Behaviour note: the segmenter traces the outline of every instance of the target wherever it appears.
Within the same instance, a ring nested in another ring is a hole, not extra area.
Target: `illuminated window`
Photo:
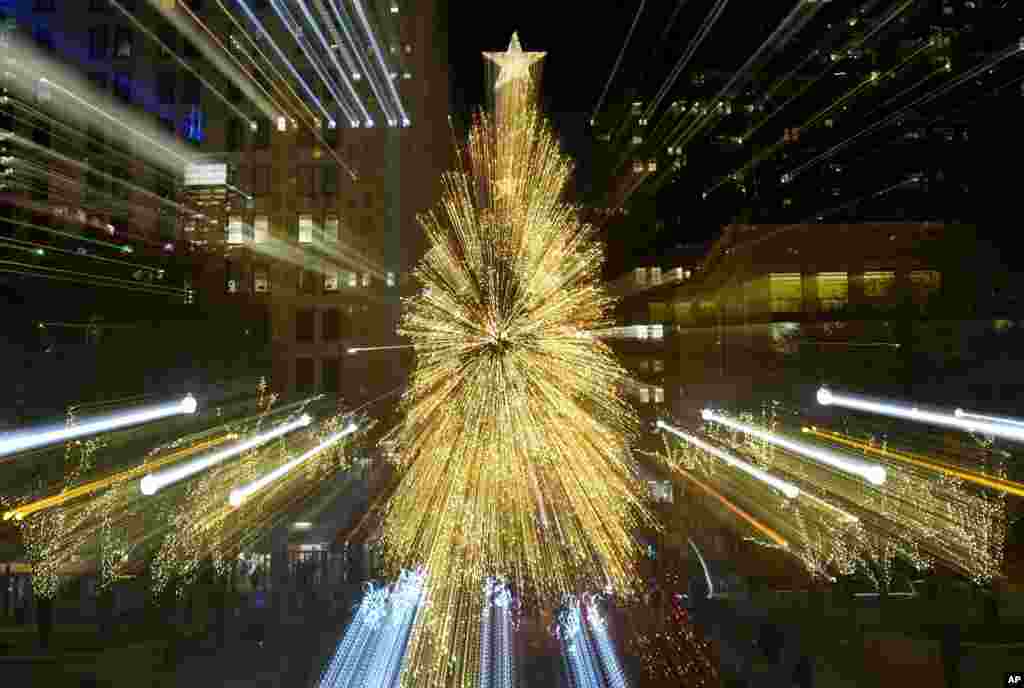
[[[912,298],[914,303],[921,304],[925,303],[934,294],[938,292],[941,286],[941,273],[933,270],[918,270],[909,273],[909,278]]]
[[[35,82],[35,98],[38,103],[49,103],[52,99],[52,93],[48,80],[47,82],[41,79]]]
[[[655,481],[651,480],[648,484],[652,500],[656,502],[673,503],[673,488],[670,481]]]
[[[339,220],[337,216],[331,215],[327,215],[324,226],[324,238],[326,241],[337,242],[339,235]]]
[[[802,285],[800,273],[770,273],[769,278],[769,296],[772,313],[797,312],[802,311]]]
[[[253,193],[258,196],[267,195],[270,193],[271,181],[271,169],[270,165],[263,164],[254,166],[253,171],[252,183]]]
[[[640,386],[637,390],[637,396],[640,402],[646,404],[650,404],[650,388],[644,386]]]
[[[394,287],[396,284],[396,274],[393,272],[386,272],[386,287]]]
[[[269,240],[269,218],[265,215],[259,215],[254,218],[254,243],[262,243]]]
[[[631,139],[631,143],[634,145],[638,145],[642,143],[643,142],[643,138],[642,137],[638,135],[634,135]]]
[[[411,55],[413,52],[413,47],[411,44],[407,43],[403,45],[403,52],[407,55]]]
[[[115,31],[114,50],[114,58],[130,58],[133,54],[133,36],[131,30],[124,27],[117,27]]]
[[[633,172],[639,174],[644,172],[644,167],[643,163],[639,161],[635,161],[633,164]]]
[[[652,372],[657,373],[664,372],[665,368],[665,364],[664,360],[660,359],[653,359],[651,363],[652,368]]]
[[[890,271],[870,271],[863,274],[863,288],[865,297],[872,298],[883,298],[892,294],[895,288],[895,273]]]
[[[227,233],[227,240],[229,244],[240,244],[244,243],[244,228],[242,216],[237,215],[233,215],[229,217]]]
[[[371,273],[362,273],[362,287],[369,287],[371,283]]]
[[[647,268],[635,268],[634,273],[634,282],[639,285],[647,285]]]
[[[648,326],[648,333],[650,338],[660,340],[664,338],[664,325],[660,324],[653,324]]]
[[[650,172],[655,172],[657,169],[657,162],[652,160],[653,161],[648,161],[647,166],[647,171]]]
[[[641,101],[634,101],[632,104],[632,110],[633,114],[639,114],[642,112],[643,104]]]
[[[278,116],[276,120],[276,124],[278,132],[287,132],[287,119],[283,116]]]
[[[662,271],[660,267],[651,267],[650,270],[650,281],[652,285],[656,285],[661,284],[662,278]]]
[[[358,286],[358,273],[350,271],[345,271],[345,283],[348,287],[353,288]]]
[[[848,277],[846,272],[825,272],[815,274],[815,282],[817,289],[817,297],[819,306],[824,310],[830,310],[846,306],[848,302]]]
[[[324,277],[324,284],[323,288],[325,292],[338,292],[340,285],[340,273],[334,268],[328,268],[327,272]]]
[[[299,216],[299,243],[313,243],[313,230],[314,230],[313,215],[303,214]]]
[[[269,270],[265,269],[256,269],[254,273],[254,291],[257,293],[270,293],[270,283]]]
[[[652,387],[653,393],[653,403],[658,404],[664,404],[664,387]]]

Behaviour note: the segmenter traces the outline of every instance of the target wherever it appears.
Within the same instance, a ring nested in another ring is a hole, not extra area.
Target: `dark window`
[[[33,127],[32,136],[32,140],[37,144],[41,146],[48,147],[51,145],[51,135],[49,126],[46,123]]]
[[[300,291],[305,294],[314,294],[316,291],[316,283],[318,279],[318,275],[314,272],[310,270],[300,270]]]
[[[200,102],[200,82],[194,75],[186,75],[184,79],[182,94],[182,103],[189,105],[198,105]]]
[[[102,59],[107,56],[108,48],[108,27],[103,26],[92,27],[89,31],[89,56],[93,59]]]
[[[243,96],[242,91],[234,84],[232,83],[227,86],[227,97],[230,102],[236,104],[242,100]]]
[[[373,205],[373,193],[370,191],[366,191],[364,194],[364,209],[372,209]]]
[[[98,153],[103,152],[105,145],[105,132],[103,128],[94,123],[89,125],[87,129],[88,143],[88,151]]]
[[[114,77],[114,94],[126,103],[130,103],[132,98],[132,79],[130,74],[122,72],[117,72]]]
[[[160,124],[164,130],[168,133],[172,135],[176,133],[176,127],[175,122],[173,118],[168,116],[163,116],[159,118]]]
[[[327,358],[322,360],[321,381],[321,385],[324,392],[336,394],[340,391],[340,363],[338,358]]]
[[[314,371],[315,360],[311,358],[296,358],[296,391],[302,393],[307,393],[313,391],[315,382]]]
[[[89,5],[89,10],[97,12],[105,12],[110,11],[112,7],[107,0],[90,0]]]
[[[40,48],[49,52],[54,52],[54,44],[53,37],[49,29],[43,26],[37,26],[34,30],[34,37],[35,41]]]
[[[266,195],[270,193],[270,182],[271,170],[270,165],[258,165],[253,168],[253,193],[256,195]]]
[[[314,339],[315,319],[315,311],[311,309],[303,309],[296,312],[296,342],[312,342]]]
[[[55,4],[55,0],[34,0],[33,7],[33,11],[40,12],[52,12],[56,10]]]
[[[332,164],[327,164],[321,168],[322,193],[327,194],[335,194],[337,191],[337,167]]]
[[[114,57],[119,58],[130,58],[133,54],[133,36],[130,29],[123,27],[117,27],[115,31],[114,50]]]
[[[305,165],[298,168],[298,191],[301,195],[308,196],[315,195],[316,191],[315,186],[316,175],[314,166]]]
[[[332,148],[336,147],[339,139],[339,127],[336,122],[340,121],[335,116],[335,127],[330,127],[329,122],[325,120],[322,129],[322,135],[326,144]]]
[[[323,311],[323,328],[322,332],[323,340],[331,342],[336,341],[340,338],[340,311],[336,307]]]
[[[270,130],[271,124],[269,119],[262,118],[257,120],[257,128],[254,145],[258,148],[267,148],[270,144]]]
[[[174,72],[162,72],[157,74],[157,86],[158,98],[160,105],[172,105],[175,103],[177,74]]]
[[[242,145],[242,141],[243,123],[237,118],[232,118],[228,123],[226,139],[226,149],[229,151],[238,151]]]
[[[186,38],[184,41],[184,45],[183,54],[186,59],[195,59],[199,57],[199,53],[193,44]]]
[[[96,89],[103,92],[107,91],[109,79],[107,72],[90,72],[88,75],[89,80]]]
[[[165,58],[171,54],[177,52],[178,33],[173,26],[166,24],[162,24],[158,29],[158,40],[166,47],[161,49],[161,56]]]

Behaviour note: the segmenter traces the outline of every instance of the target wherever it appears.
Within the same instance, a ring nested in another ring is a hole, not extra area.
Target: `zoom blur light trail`
[[[478,688],[512,688],[515,684],[514,654],[515,646],[512,640],[512,608],[513,597],[507,584],[503,579],[489,578],[484,584],[484,602],[481,612],[480,641],[480,663]]]
[[[627,688],[627,683],[622,665],[607,630],[607,621],[595,603],[591,602],[588,608],[587,617],[603,668],[605,676],[610,688]]]
[[[914,407],[857,396],[835,393],[824,387],[820,387],[816,396],[818,403],[825,406],[834,406],[928,424],[941,427],[953,428],[1016,441],[1024,443],[1024,425],[1018,425],[1005,421],[992,422],[985,420],[972,420],[975,416],[959,410],[959,413],[950,414],[924,410]]]
[[[957,418],[1009,425],[1021,428],[1024,428],[1024,421],[1016,419],[984,415],[966,411],[959,408],[954,410],[954,416]]]
[[[122,481],[131,479],[160,466],[239,437],[233,433],[226,434],[173,452],[148,463],[120,472],[108,477],[96,480],[62,492],[15,508],[3,513],[3,520],[22,520],[33,513],[64,504],[69,501],[105,488]]]
[[[790,544],[777,532],[759,521],[716,490],[698,479],[691,472],[684,470],[678,470],[679,473],[709,494],[719,500],[722,505],[781,547],[788,549]]]
[[[982,486],[1024,498],[1024,484],[986,475],[947,464],[920,455],[878,447],[854,439],[842,434],[813,427],[803,427],[804,433],[857,449],[861,451],[938,472]]]
[[[800,495],[800,489],[791,483],[780,479],[751,464],[736,457],[700,439],[669,425],[663,421],[658,420],[656,426],[716,457],[728,464],[740,470],[783,493],[788,499],[794,499]]]
[[[703,420],[715,422],[805,457],[830,466],[843,472],[861,477],[874,485],[885,484],[887,475],[884,466],[867,462],[857,458],[822,448],[794,441],[758,428],[726,417],[705,408],[701,413]]]
[[[178,415],[186,415],[195,413],[197,406],[197,400],[190,394],[179,401],[135,410],[109,414],[74,425],[34,430],[26,430],[0,435],[0,457],[60,442],[97,434]]]
[[[140,490],[146,496],[152,495],[161,489],[191,476],[226,460],[299,428],[308,426],[312,421],[311,415],[305,414],[298,419],[281,425],[274,429],[257,435],[240,443],[186,463],[146,475],[140,482]]]
[[[264,476],[246,485],[232,490],[229,495],[229,502],[232,507],[238,507],[250,496],[283,476],[309,459],[335,444],[358,429],[356,423],[350,423],[346,428],[330,437],[298,457],[280,466]]]

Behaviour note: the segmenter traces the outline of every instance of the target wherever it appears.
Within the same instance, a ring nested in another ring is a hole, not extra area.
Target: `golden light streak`
[[[3,520],[15,519],[19,521],[32,514],[42,510],[61,505],[76,498],[84,496],[145,473],[155,468],[238,437],[236,433],[229,433],[224,435],[174,452],[158,459],[95,481],[90,482],[49,497],[4,512]]]
[[[935,471],[982,486],[1024,498],[1024,484],[1019,483],[970,471],[937,461],[920,455],[886,449],[852,439],[845,435],[830,431],[820,430],[814,427],[803,427],[801,432],[825,439],[872,454]]]
[[[711,495],[718,499],[720,503],[736,515],[745,521],[780,547],[788,549],[790,544],[774,530],[759,521],[710,486],[697,479],[691,472],[684,470],[677,470],[677,472]]]

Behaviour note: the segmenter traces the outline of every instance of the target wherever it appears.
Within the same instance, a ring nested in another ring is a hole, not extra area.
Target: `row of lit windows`
[[[241,215],[233,215],[229,217],[226,233],[227,244],[240,245],[248,243],[266,243],[272,240],[269,216],[265,215],[255,215],[251,225],[246,224]],[[327,215],[322,224],[316,223],[312,214],[298,214],[298,243],[311,244],[323,242],[336,243],[339,239],[340,221],[338,215]]]
[[[634,269],[634,283],[641,286],[654,286],[662,284],[664,282],[683,281],[691,278],[692,274],[692,270],[681,267],[677,267],[663,272],[661,267],[640,267]]]
[[[659,386],[633,385],[632,395],[639,403],[646,404],[665,404],[665,391],[663,387]]]
[[[636,366],[640,371],[647,372],[662,373],[665,369],[665,361],[662,359],[643,359],[638,362]]]
[[[645,340],[663,340],[665,329],[663,324],[657,323],[655,324],[641,324],[608,328],[601,331],[599,335],[603,338],[614,339]]]
[[[897,288],[897,272],[875,270],[861,273],[827,272],[805,275],[798,273],[772,273],[767,276],[767,296],[771,313],[802,312],[807,304],[813,304],[818,308],[826,310],[845,307],[849,304],[850,280],[859,286],[860,293],[867,299],[881,301],[895,297]],[[922,304],[941,289],[942,277],[938,270],[914,270],[906,274],[911,300]],[[702,300],[698,301],[679,301],[672,304],[673,315],[678,322],[693,321],[696,311],[713,312],[719,307],[715,301]],[[651,319],[667,319],[669,315],[664,303],[650,303]],[[748,301],[752,295],[748,293],[746,297]]]
[[[318,271],[302,270],[298,271],[298,290],[304,293],[314,293],[317,282],[319,282],[323,293],[336,293],[344,289],[369,288],[379,281],[370,273],[339,269],[332,266],[327,266]],[[271,271],[264,267],[257,267],[252,272],[252,292],[259,294],[269,294],[272,290]],[[226,281],[226,291],[231,294],[248,292],[247,281],[244,277],[232,273],[229,269]],[[385,273],[383,283],[390,288],[396,287],[398,283],[397,273],[389,271]]]

